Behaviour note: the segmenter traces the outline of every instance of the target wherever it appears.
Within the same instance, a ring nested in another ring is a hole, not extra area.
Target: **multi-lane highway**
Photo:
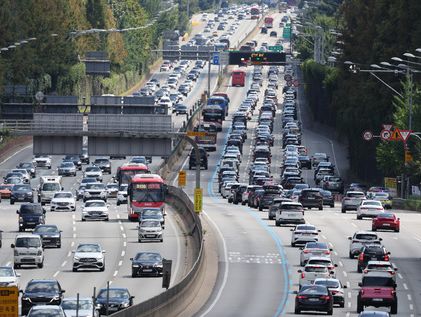
[[[281,316],[294,314],[295,298],[293,291],[298,290],[300,249],[290,246],[291,227],[275,227],[275,220],[268,220],[267,209],[263,212],[244,206],[230,204],[218,194],[217,179],[216,175],[218,166],[231,126],[231,116],[223,124],[223,132],[218,135],[218,151],[209,156],[209,170],[203,172],[205,198],[202,217],[210,223],[219,244],[218,275],[215,288],[206,305],[195,316]],[[336,276],[345,286],[345,308],[334,307],[334,316],[357,316],[357,297],[362,274],[357,272],[357,260],[348,258],[350,237],[358,230],[371,230],[371,219],[357,220],[354,210],[341,214],[341,202],[336,202],[334,208],[325,207],[323,211],[309,210],[304,213],[306,222],[314,225],[321,230],[320,241],[326,242],[333,249],[332,259],[337,265]],[[397,279],[398,316],[418,316],[420,309],[418,302],[420,298],[419,285],[417,277],[420,256],[421,237],[417,229],[421,221],[419,214],[408,211],[392,210],[401,218],[402,224],[400,233],[388,232],[379,232],[383,244],[391,254],[391,262],[398,268]],[[306,146],[310,155],[319,152],[327,153],[336,167],[336,174],[347,178],[348,166],[346,147],[336,141],[329,131],[312,122],[311,114],[305,104],[302,79],[297,68],[295,73],[301,84],[298,90],[297,102],[299,119],[302,123],[302,144]],[[274,130],[275,144],[272,150],[272,158],[271,169],[274,180],[279,181],[282,162],[282,137],[280,119],[282,108],[278,108]],[[258,116],[256,112],[247,127],[248,137],[244,144],[239,182],[248,182],[247,169],[252,161],[252,143]],[[251,82],[252,67],[247,67],[247,85],[243,88],[228,86],[227,92],[231,100],[230,107],[231,115],[244,99]],[[315,186],[313,178],[313,170],[303,170],[302,177],[311,186]],[[267,35],[258,34],[255,39],[260,43],[264,41],[271,43],[275,41]],[[282,86],[286,84],[281,73],[278,100],[282,104]],[[194,184],[194,171],[188,171],[189,184]],[[274,26],[280,22],[280,15],[276,14]],[[267,79],[264,71],[264,84],[260,91],[264,91]],[[191,194],[193,185],[186,189]],[[387,307],[376,310],[388,311]],[[319,315],[312,313],[304,313],[308,315]],[[375,310],[370,307],[366,310]]]

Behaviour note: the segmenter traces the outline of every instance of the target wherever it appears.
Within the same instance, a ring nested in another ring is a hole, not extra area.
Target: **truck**
[[[397,314],[398,302],[396,292],[396,283],[393,278],[389,272],[369,272],[364,274],[362,278],[362,282],[358,284],[360,288],[357,299],[357,312],[359,313],[363,311],[366,306],[383,307],[390,307],[390,314]]]
[[[38,188],[38,202],[42,204],[40,205],[45,205],[46,203],[50,203],[55,193],[60,191],[63,189],[62,184],[62,177],[60,176],[43,176],[41,177],[40,178],[40,184]]]
[[[265,17],[264,22],[265,27],[268,28],[273,28],[273,21],[274,21],[273,17]]]
[[[228,111],[229,103],[226,98],[225,98],[221,96],[211,96],[207,101],[207,106],[211,105],[215,106],[219,106],[224,112],[224,115],[222,119],[225,120],[225,116],[229,115],[228,114]]]
[[[260,11],[259,7],[252,7],[250,10],[251,19],[254,20],[255,20],[259,19]]]

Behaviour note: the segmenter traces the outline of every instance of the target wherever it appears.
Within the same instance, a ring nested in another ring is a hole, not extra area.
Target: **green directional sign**
[[[291,28],[284,28],[283,31],[283,38],[285,39],[289,39],[291,36]]]
[[[270,46],[267,48],[271,51],[278,52],[282,52],[283,50],[283,46],[281,45],[277,45],[275,46]]]

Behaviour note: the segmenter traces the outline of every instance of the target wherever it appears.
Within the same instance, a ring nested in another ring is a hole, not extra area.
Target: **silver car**
[[[300,259],[300,266],[304,266],[311,257],[326,257],[330,258],[332,249],[328,247],[327,243],[321,242],[307,242],[305,246],[301,248]]]
[[[156,241],[163,242],[163,232],[162,227],[160,221],[156,220],[144,220],[139,223],[138,230],[138,242],[140,243],[146,240],[149,241]]]
[[[77,315],[82,317],[95,317],[99,316],[98,311],[93,308],[94,304],[92,298],[88,297],[86,298],[82,297],[78,299],[75,297],[69,297],[63,299],[60,305],[64,312],[66,316],[72,317]]]
[[[291,246],[294,247],[298,244],[304,244],[308,242],[317,242],[318,240],[318,233],[322,231],[317,229],[314,225],[308,224],[300,224],[295,227],[295,228],[291,229],[292,234],[291,239]]]
[[[342,213],[346,213],[347,210],[357,210],[359,206],[364,199],[366,199],[364,192],[360,191],[348,191],[342,200],[342,207],[341,209]]]
[[[380,244],[380,241],[382,241],[382,239],[378,237],[377,233],[373,232],[363,231],[356,231],[353,236],[347,238],[351,241],[350,243],[349,254],[349,258],[352,259],[356,256],[360,254],[363,247],[367,244],[371,244],[376,243]]]

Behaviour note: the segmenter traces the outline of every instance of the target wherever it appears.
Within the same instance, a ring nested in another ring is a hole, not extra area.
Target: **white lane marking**
[[[118,212],[117,216],[118,220],[120,218],[120,214]]]
[[[118,221],[119,225],[122,225],[122,221],[120,220]]]
[[[123,247],[126,247],[127,246],[127,242],[125,240],[123,243]]]
[[[31,144],[29,145],[28,145],[25,147],[15,152],[8,157],[6,158],[1,162],[0,163],[1,166],[3,164],[14,156],[23,151],[27,149],[32,147],[33,145]]]
[[[408,287],[406,283],[403,283],[403,286],[405,290],[408,290]]]
[[[403,276],[399,273],[397,274],[400,279],[403,279]]]
[[[120,260],[118,264],[118,266],[122,266],[123,262],[123,261]]]
[[[414,309],[413,304],[409,304],[409,309],[412,310]],[[415,315],[413,315],[411,314],[411,317]]]
[[[343,265],[342,261],[337,262],[339,263],[339,266],[343,267]]]
[[[122,234],[123,238],[126,238],[126,234],[124,233]]]
[[[336,257],[338,254],[335,250],[334,253]]]
[[[173,281],[177,281],[177,276],[179,272],[180,262],[182,256],[181,253],[181,247],[180,238],[178,234],[176,233],[178,232],[175,224],[174,223],[172,218],[169,218],[169,223],[172,228],[172,229],[175,234],[177,249],[177,258],[175,266],[175,272],[174,276]]]
[[[344,277],[347,277],[347,272],[345,271],[341,272],[343,273]]]
[[[123,231],[124,231],[124,227],[122,226],[120,226],[120,230]]]
[[[351,299],[352,295],[352,293],[350,292],[348,292],[348,298]]]
[[[346,282],[347,288],[350,288],[350,282],[348,281]]]
[[[419,242],[421,242],[421,239],[417,238],[414,238]]]
[[[113,275],[114,277],[117,276],[118,272],[118,270],[116,270]]]
[[[76,244],[75,243],[73,240],[71,243],[71,247],[72,247]]]
[[[67,257],[70,257],[72,253],[70,250],[67,255]]]
[[[328,243],[331,248],[334,248],[334,245],[330,242]],[[323,238],[328,239],[326,237]]]
[[[57,277],[60,272],[61,271],[56,271],[53,276],[53,277]]]
[[[407,294],[408,301],[412,301],[412,298],[410,294]]]
[[[67,261],[64,261],[61,266],[64,267],[67,263]]]
[[[351,225],[355,227],[356,229],[357,227],[357,225],[352,222],[351,221]]]
[[[75,214],[72,214],[72,218],[74,221],[75,217]]]
[[[10,266],[11,264],[10,260],[9,262],[6,263],[6,266]]]
[[[73,234],[73,238],[76,238],[77,235],[75,234]]]
[[[325,235],[322,234],[321,237],[326,240],[327,239]]]
[[[121,253],[121,257],[124,257],[125,256],[125,252],[124,249]]]
[[[76,231],[76,226],[74,226],[73,229],[73,231]]]
[[[211,222],[221,239],[223,248],[223,260],[225,264],[224,268],[222,283],[221,287],[220,287],[216,296],[213,301],[205,312],[200,315],[200,317],[206,316],[214,307],[216,305],[220,298],[227,282],[229,270],[229,266],[227,248],[226,242],[223,235],[221,231],[217,225],[205,211],[203,211],[203,213],[208,219]]]

